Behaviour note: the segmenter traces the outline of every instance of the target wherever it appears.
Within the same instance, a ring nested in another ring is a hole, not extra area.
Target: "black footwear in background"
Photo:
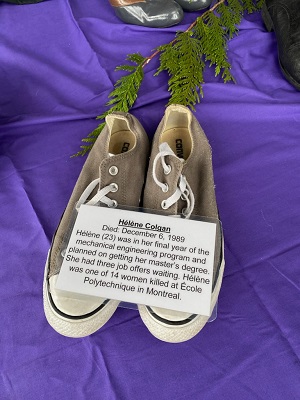
[[[300,0],[266,0],[262,10],[262,16],[267,29],[270,31],[274,30],[276,36],[277,42],[279,63],[282,71],[287,80],[296,88],[300,91]]]

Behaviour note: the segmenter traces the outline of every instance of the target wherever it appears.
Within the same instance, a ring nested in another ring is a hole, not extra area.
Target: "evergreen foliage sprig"
[[[121,65],[116,68],[117,71],[125,71],[129,73],[121,77],[114,85],[114,90],[109,95],[110,100],[106,104],[112,107],[108,110],[95,118],[104,121],[98,125],[96,129],[91,132],[86,138],[82,139],[85,144],[81,146],[81,149],[75,156],[81,155],[82,156],[89,152],[105,125],[105,117],[112,112],[121,111],[126,112],[130,110],[136,100],[139,89],[144,77],[143,66],[145,62],[145,58],[140,53],[134,53],[127,56],[126,60],[131,62],[131,64],[127,64]]]
[[[136,100],[139,90],[144,78],[144,69],[154,57],[159,56],[160,63],[154,77],[165,71],[169,75],[168,86],[170,97],[168,104],[182,104],[193,109],[203,96],[204,72],[205,68],[214,66],[216,76],[220,76],[224,83],[234,81],[231,71],[231,66],[227,56],[228,43],[238,32],[238,27],[245,12],[251,13],[260,10],[265,0],[219,0],[211,8],[204,12],[184,31],[179,31],[171,42],[157,47],[150,56],[144,57],[139,53],[134,53],[127,56],[129,63],[117,67],[115,71],[122,71],[126,73],[114,85],[114,89],[109,95],[109,100],[106,105],[111,107],[95,119],[103,120],[95,130],[82,140],[86,144],[80,145],[81,150],[74,156],[83,155],[89,152],[105,124],[105,117],[109,114],[116,111],[129,112]]]

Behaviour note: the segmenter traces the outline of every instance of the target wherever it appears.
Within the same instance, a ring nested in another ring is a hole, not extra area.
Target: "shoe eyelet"
[[[64,249],[61,251],[61,255],[63,259],[64,258],[66,254],[66,249]]]
[[[166,183],[165,183],[163,188],[162,189],[163,192],[166,193],[167,193],[169,189],[169,185]]]
[[[168,208],[168,207],[165,200],[164,199],[161,203],[162,210],[163,208],[164,210]]]
[[[169,175],[170,174],[172,169],[171,165],[167,165],[167,169],[165,170],[164,168],[164,173],[165,175]]]
[[[111,166],[108,171],[110,175],[114,176],[117,175],[119,171],[117,166]]]
[[[111,185],[112,187],[111,188],[111,192],[117,192],[119,187],[118,186],[116,183],[112,183]]]
[[[116,200],[112,200],[112,201],[111,205],[107,206],[110,208],[115,208],[119,205],[118,204]]]

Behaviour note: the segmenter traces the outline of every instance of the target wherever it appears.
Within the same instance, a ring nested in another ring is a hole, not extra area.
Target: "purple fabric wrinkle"
[[[42,292],[44,268],[51,240],[86,158],[71,158],[79,149],[82,140],[100,123],[94,118],[107,109],[108,96],[121,72],[115,71],[116,66],[124,64],[127,55],[138,51],[146,57],[156,47],[173,39],[177,30],[185,30],[198,14],[187,12],[181,25],[157,30],[127,25],[118,20],[108,0],[52,0],[33,5],[16,6],[0,3],[0,269],[0,398],[21,400],[42,399],[169,400],[300,399],[300,331],[299,216],[300,190],[299,93],[283,78],[278,63],[275,34],[266,31],[259,12],[244,18],[235,37],[228,43],[228,57],[236,83],[223,84],[212,67],[205,72],[204,96],[194,111],[211,144],[218,206],[224,231],[226,268],[218,303],[218,317],[190,341],[174,345],[159,341],[149,333],[136,310],[119,308],[105,326],[87,338],[73,339],[63,337],[53,330],[46,320],[43,309]],[[158,65],[158,58],[148,64],[138,98],[131,111],[141,121],[151,140],[169,99],[166,73],[153,77]]]
[[[58,113],[65,115],[77,113],[78,111],[86,112],[86,103],[95,102],[100,91],[110,89],[110,83],[102,72],[99,72],[99,66],[95,56],[90,52],[90,48],[85,44],[85,40],[80,32],[75,27],[74,23],[63,24],[61,18],[50,21],[44,14],[33,17],[29,14],[31,18],[26,20],[22,15],[22,11],[26,15],[27,7],[17,8],[14,23],[25,32],[32,32],[28,24],[30,19],[40,35],[28,35],[24,33],[16,39],[8,36],[4,42],[7,56],[3,67],[8,76],[16,75],[14,80],[8,79],[9,86],[4,85],[3,89],[6,106],[2,107],[2,114],[7,109],[8,115],[32,115],[47,114],[54,115]],[[46,2],[44,5],[46,13],[56,12],[54,2]],[[66,15],[64,1],[58,5],[58,11]],[[28,46],[26,41],[35,41],[35,46]],[[52,30],[56,32],[55,42],[52,38]],[[78,52],[78,43],[83,43]],[[13,103],[13,110],[9,109]],[[34,90],[30,89],[34,85]]]
[[[97,1],[94,1],[93,8],[79,1],[72,1],[70,3],[75,19],[90,45],[92,50],[96,53],[102,66],[106,69],[112,84],[111,91],[113,88],[113,84],[122,76],[122,72],[114,70],[118,66],[127,63],[126,58],[128,54],[135,52],[139,52],[145,57],[149,56],[157,46],[168,42],[172,40],[177,29],[176,27],[160,30],[163,40],[159,40],[159,36],[155,33],[152,35],[147,34],[145,28],[123,24],[115,24],[111,30],[111,10],[106,11],[100,9]],[[150,104],[163,98],[155,92],[160,90],[162,80],[166,88],[163,100],[167,103],[169,95],[167,91],[166,78],[166,74],[161,74],[161,77],[153,77],[158,65],[158,57],[144,68],[145,78],[142,84],[136,104],[134,106],[134,110],[139,107]],[[147,41],[140,40],[139,35],[146,34]],[[127,38],[131,35],[131,39],[129,44]]]
[[[291,304],[287,304],[283,305],[278,303],[275,299],[275,292],[273,297],[269,292],[267,296],[263,291],[255,289],[257,285],[250,284],[258,299],[257,303],[260,304],[260,308],[263,312],[265,319],[264,326],[260,326],[260,332],[264,331],[268,333],[268,342],[270,342],[269,335],[274,335],[280,344],[280,347],[276,346],[276,350],[274,353],[275,358],[280,359],[283,354],[288,356],[290,362],[297,365],[299,360],[297,352],[297,338],[290,336],[290,327],[296,323],[289,321],[287,317],[283,325],[279,314],[284,313],[289,313],[289,311],[293,305]],[[278,286],[283,293],[290,289],[290,285],[285,285],[279,278],[278,282]],[[270,275],[270,268],[266,269]],[[272,281],[275,281],[274,277]],[[275,302],[277,303],[275,308]],[[278,313],[279,309],[281,313]]]

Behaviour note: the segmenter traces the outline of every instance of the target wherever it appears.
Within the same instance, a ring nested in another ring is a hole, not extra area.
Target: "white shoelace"
[[[96,186],[100,184],[100,178],[96,178],[98,179],[93,180],[86,188],[80,197],[76,205],[76,209],[79,210],[80,206],[85,203],[89,205],[94,205],[100,202],[107,205],[109,207],[117,207],[118,203],[114,200],[113,200],[106,196],[107,194],[111,192],[115,192],[118,190],[118,186],[116,183],[112,183],[98,191],[87,203],[86,201],[89,196],[95,188]]]
[[[85,203],[85,204],[94,205],[100,202],[105,204],[109,207],[117,207],[118,203],[114,200],[113,200],[106,196],[109,192],[115,192],[118,190],[118,186],[116,183],[112,183],[98,191],[86,204],[86,201],[96,186],[100,184],[100,178],[97,178],[88,185],[80,197],[78,201],[75,206],[76,211],[78,212],[81,205]],[[60,255],[64,258],[66,252],[66,248],[63,248]]]
[[[163,209],[167,209],[177,202],[180,198],[187,203],[186,209],[182,210],[182,214],[187,218],[189,218],[194,208],[195,201],[193,192],[184,175],[181,174],[179,178],[178,185],[175,192],[169,197],[163,201],[161,205]],[[157,163],[160,159],[165,174],[168,175],[171,171],[171,166],[166,164],[165,157],[168,156],[176,156],[168,144],[164,142],[159,147],[159,152],[154,159],[153,166],[153,178],[155,182],[164,192],[168,192],[168,185],[159,181],[156,175],[156,169]],[[185,160],[179,159],[183,162]]]

